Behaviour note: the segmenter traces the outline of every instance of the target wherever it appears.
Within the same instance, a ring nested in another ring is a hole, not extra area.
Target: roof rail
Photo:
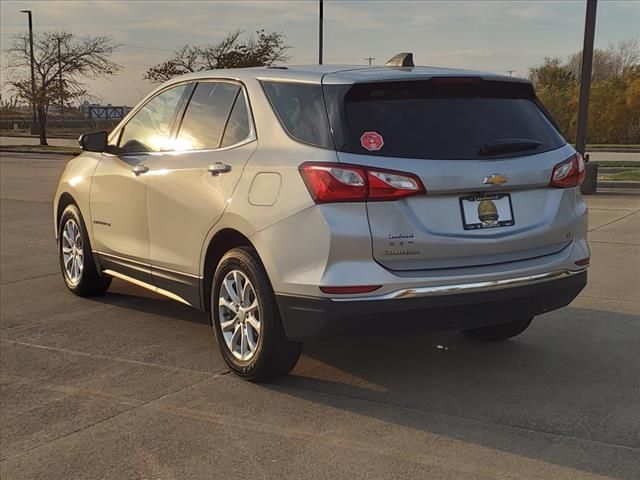
[[[392,67],[414,67],[413,56],[412,52],[402,52],[404,53],[399,53],[395,55],[389,60],[385,64],[385,66]]]

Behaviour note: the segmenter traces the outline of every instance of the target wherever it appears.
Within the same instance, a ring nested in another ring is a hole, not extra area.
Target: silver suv
[[[108,135],[104,131],[81,136],[80,143],[85,152],[67,163],[54,198],[54,215],[62,274],[69,289],[81,296],[103,293],[115,276],[209,313],[221,354],[235,374],[250,380],[263,380],[290,372],[300,355],[302,342],[317,339],[452,328],[483,342],[503,340],[525,331],[534,316],[568,305],[586,284],[590,253],[587,241],[587,209],[579,190],[586,171],[582,157],[566,141],[526,80],[473,71],[407,66],[366,67],[327,66],[256,68],[195,73],[172,80],[151,93]]]

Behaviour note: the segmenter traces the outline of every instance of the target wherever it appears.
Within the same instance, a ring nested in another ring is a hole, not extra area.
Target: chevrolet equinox
[[[125,280],[207,312],[223,358],[236,375],[255,381],[286,374],[296,365],[303,341],[373,334],[454,329],[477,341],[499,341],[518,335],[540,314],[568,305],[585,286],[590,255],[587,239],[587,209],[578,189],[586,174],[583,158],[568,144],[526,80],[475,71],[413,66],[408,56],[382,67],[329,66],[249,68],[198,72],[170,80],[146,97],[111,133],[94,132],[79,138],[84,153],[67,163],[55,195],[53,210],[62,276],[68,288],[80,297],[104,293],[113,278]]]

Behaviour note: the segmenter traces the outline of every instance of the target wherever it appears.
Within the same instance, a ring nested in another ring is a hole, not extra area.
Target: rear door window
[[[345,152],[395,157],[426,159],[480,159],[535,154],[558,148],[566,143],[538,105],[530,85],[511,82],[493,82],[473,79],[442,81],[420,81],[358,84],[351,86],[325,86],[326,90],[339,89],[328,93],[327,97],[333,99],[330,115],[338,149]],[[532,144],[523,150],[522,143]],[[520,145],[514,149],[507,148],[514,144]]]
[[[183,150],[215,149],[219,148],[230,111],[241,89],[239,85],[225,82],[203,82],[197,84],[188,105],[183,118],[176,141],[176,149]]]

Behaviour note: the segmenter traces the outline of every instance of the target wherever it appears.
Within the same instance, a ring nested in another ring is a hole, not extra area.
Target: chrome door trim
[[[111,269],[107,269],[102,271],[103,273],[110,276],[115,277],[128,282],[162,295],[171,299],[179,302],[189,306],[193,306],[188,301],[172,292],[166,290],[155,286],[127,275],[121,273]]]
[[[438,286],[420,287],[407,288],[381,295],[368,296],[331,298],[331,300],[336,302],[355,301],[367,301],[417,298],[450,295],[462,293],[471,293],[482,292],[537,284],[549,281],[562,279],[585,272],[587,268],[578,270],[561,270],[526,276],[506,279]]]
[[[159,267],[152,264],[138,261],[112,254],[96,250],[93,250],[93,253],[102,256],[119,260],[133,264],[135,264],[146,267],[153,270],[159,270],[180,275],[197,279],[201,279],[204,277],[175,270],[168,269],[164,267]]]

